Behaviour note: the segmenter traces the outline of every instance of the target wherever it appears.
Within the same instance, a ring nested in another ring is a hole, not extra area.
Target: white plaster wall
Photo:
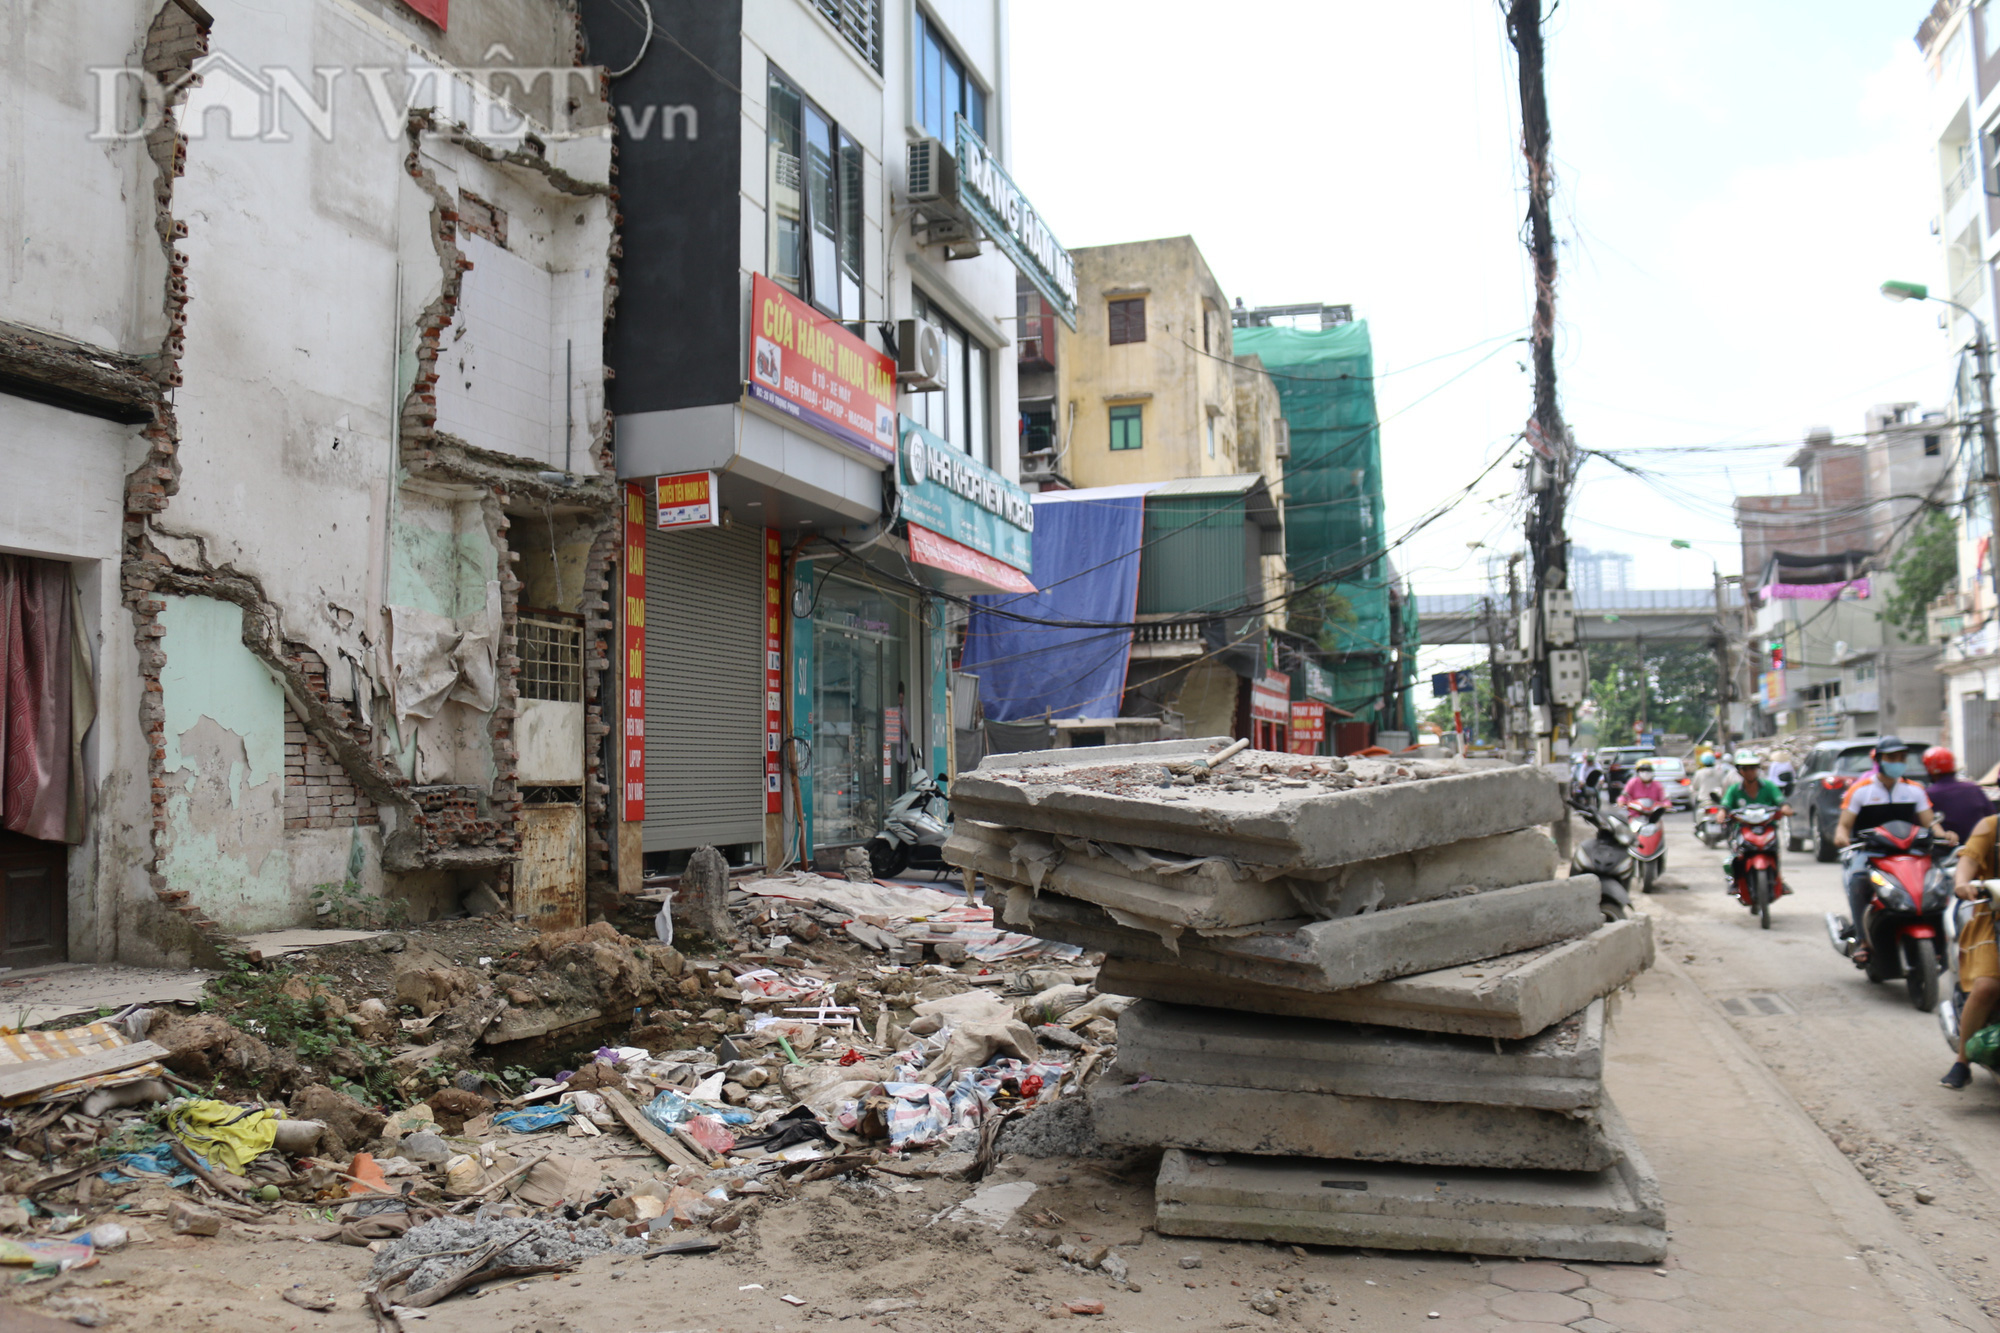
[[[95,0],[82,5],[56,0],[12,0],[0,5],[0,239],[0,319],[113,350],[136,352],[154,350],[166,327],[162,301],[165,260],[152,225],[154,168],[139,138],[91,142],[98,125],[98,83],[90,69],[136,66],[156,4],[141,0]],[[139,112],[136,79],[117,84],[123,128],[137,128]]]
[[[80,962],[120,957],[120,939],[141,937],[122,928],[121,897],[153,900],[142,867],[149,855],[150,799],[145,738],[137,720],[140,691],[130,617],[121,604],[119,574],[124,477],[145,452],[137,429],[0,394],[0,550],[70,561],[75,568],[86,641],[91,645],[98,718],[84,740],[84,761],[92,806],[83,841],[70,854],[70,955]]]
[[[948,309],[954,308],[968,332],[987,341],[992,370],[989,397],[995,470],[1018,481],[1018,378],[1015,361],[1016,270],[1010,260],[990,244],[977,259],[947,260],[942,247],[919,248],[911,242],[905,204],[907,145],[923,136],[913,117],[915,78],[913,31],[908,4],[890,3],[884,12],[886,60],[883,148],[889,209],[891,318],[910,318],[914,308],[911,291],[913,276]],[[923,4],[928,20],[934,22],[987,93],[988,142],[1004,167],[1013,172],[1008,133],[1010,87],[1005,50],[1006,0],[940,0]]]

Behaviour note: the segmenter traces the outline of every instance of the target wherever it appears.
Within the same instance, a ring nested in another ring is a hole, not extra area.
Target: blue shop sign
[[[1033,504],[1029,493],[907,417],[900,417],[901,445],[897,476],[901,497],[901,517],[1025,573],[1032,573]]]

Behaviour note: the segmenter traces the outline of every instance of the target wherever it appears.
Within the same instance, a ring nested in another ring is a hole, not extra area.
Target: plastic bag
[[[656,935],[661,943],[671,946],[674,938],[674,931],[671,910],[674,893],[673,889],[669,888],[664,891],[664,896],[661,907],[654,920]]]
[[[25,1240],[8,1238],[0,1240],[0,1265],[30,1267],[38,1273],[53,1274],[88,1266],[95,1262],[95,1253],[90,1245],[54,1240]]]
[[[684,1126],[692,1118],[699,1115],[711,1116],[727,1125],[740,1125],[752,1123],[756,1118],[753,1113],[733,1107],[700,1103],[670,1089],[663,1091],[641,1109],[646,1118],[660,1128],[670,1133]]]
[[[559,1104],[552,1106],[538,1106],[500,1112],[493,1116],[493,1126],[519,1133],[531,1133],[552,1128],[565,1123],[577,1108],[569,1104]]]
[[[2000,1070],[2000,1022],[1982,1028],[1967,1039],[1965,1049],[1968,1061]]]

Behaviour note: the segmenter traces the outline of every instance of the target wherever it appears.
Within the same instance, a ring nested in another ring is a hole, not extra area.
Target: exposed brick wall
[[[285,727],[285,828],[289,831],[379,824],[378,809],[297,715],[287,707]]]

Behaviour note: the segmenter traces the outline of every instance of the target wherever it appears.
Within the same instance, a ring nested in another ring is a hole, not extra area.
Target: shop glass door
[[[815,847],[861,844],[880,830],[888,808],[901,792],[905,771],[907,714],[898,711],[907,675],[908,617],[898,598],[831,578],[822,585],[814,628],[815,684],[812,769]]]

